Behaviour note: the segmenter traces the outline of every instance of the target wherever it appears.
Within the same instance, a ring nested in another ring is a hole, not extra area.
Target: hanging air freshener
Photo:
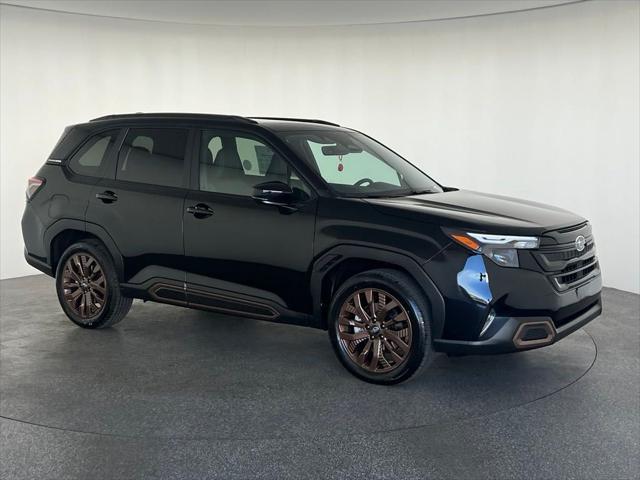
[[[341,172],[343,171],[344,167],[343,163],[342,162],[342,155],[339,155],[338,157],[339,161],[338,166],[338,171]]]

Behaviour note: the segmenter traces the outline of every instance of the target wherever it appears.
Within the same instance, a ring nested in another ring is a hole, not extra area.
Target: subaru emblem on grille
[[[575,246],[577,251],[580,252],[584,250],[586,245],[586,241],[584,236],[580,235],[575,240]]]

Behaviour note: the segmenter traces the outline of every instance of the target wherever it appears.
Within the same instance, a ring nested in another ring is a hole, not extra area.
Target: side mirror
[[[252,198],[260,203],[282,207],[287,207],[293,202],[294,196],[293,191],[290,186],[283,182],[277,181],[270,181],[255,185],[253,188],[253,193]]]

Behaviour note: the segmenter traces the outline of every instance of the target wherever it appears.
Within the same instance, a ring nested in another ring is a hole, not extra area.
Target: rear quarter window
[[[74,126],[66,127],[63,133],[49,156],[50,159],[64,160],[68,158],[80,144],[82,144],[92,132],[90,129],[83,125],[76,125]]]
[[[119,132],[118,130],[113,130],[94,135],[71,157],[68,163],[68,168],[73,172],[80,175],[96,177],[101,176],[103,170],[106,162],[106,158],[112,153],[115,146],[115,142]]]

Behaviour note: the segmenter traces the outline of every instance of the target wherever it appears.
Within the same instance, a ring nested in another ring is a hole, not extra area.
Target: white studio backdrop
[[[640,3],[633,1],[592,1],[533,11],[456,20],[386,25],[329,27],[214,27],[103,18],[0,6],[0,110],[1,223],[0,278],[38,273],[24,262],[20,225],[26,181],[45,160],[65,126],[106,114],[142,111],[176,111],[321,118],[363,130],[399,152],[446,185],[519,197],[561,206],[589,218],[594,227],[605,285],[639,293]]]

